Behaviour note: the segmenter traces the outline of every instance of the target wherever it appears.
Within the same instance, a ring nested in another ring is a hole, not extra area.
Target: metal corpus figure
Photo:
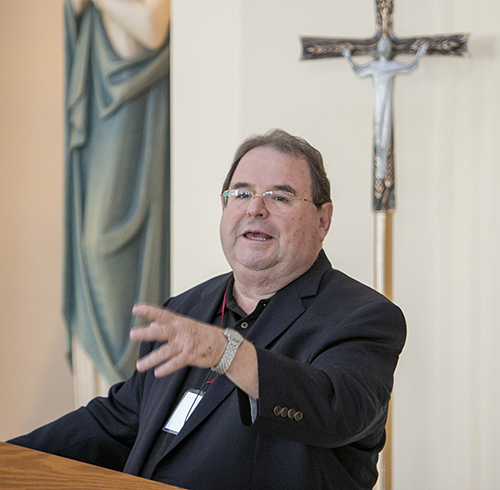
[[[394,148],[392,144],[392,122],[388,124],[391,113],[383,112],[392,109],[392,88],[394,76],[407,73],[415,69],[418,60],[422,55],[459,56],[467,55],[468,34],[459,34],[398,38],[393,32],[393,0],[375,0],[376,14],[376,32],[372,37],[363,39],[345,38],[302,37],[302,59],[307,60],[362,55],[378,55],[378,58],[363,66],[374,73],[368,73],[359,69],[353,67],[360,77],[371,75],[374,81],[375,97],[375,139],[373,198],[373,211],[393,211],[395,207],[394,184]],[[412,54],[416,57],[407,63],[398,63],[392,59],[399,54]],[[379,121],[382,125],[377,125],[377,119],[380,115]],[[381,73],[384,66],[385,74]],[[377,164],[377,153],[379,160]]]
[[[374,92],[374,198],[373,203],[374,207],[386,210],[391,210],[395,208],[394,189],[393,126],[393,111],[392,106],[394,79],[397,75],[409,74],[416,69],[419,60],[427,51],[427,44],[421,45],[413,59],[404,63],[391,60],[392,46],[390,39],[383,35],[377,43],[377,52],[378,58],[363,65],[359,65],[352,60],[350,47],[342,46],[342,54],[348,61],[357,75],[362,79],[371,76],[373,80]]]

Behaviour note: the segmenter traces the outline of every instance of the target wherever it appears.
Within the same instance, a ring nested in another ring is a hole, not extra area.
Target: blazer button
[[[241,328],[244,329],[248,328],[248,324],[247,322],[243,322],[242,324],[241,322]]]
[[[294,409],[290,409],[288,412],[288,418],[293,419],[294,419],[295,415],[296,415],[296,411]]]
[[[294,416],[294,418],[298,423],[303,417],[303,413],[299,411],[297,411]]]
[[[279,406],[275,406],[274,409],[274,414],[277,416],[279,416],[281,412],[281,407]]]
[[[282,407],[281,414],[280,412],[281,416],[282,417],[287,417],[288,411],[288,410],[285,406],[283,409]]]

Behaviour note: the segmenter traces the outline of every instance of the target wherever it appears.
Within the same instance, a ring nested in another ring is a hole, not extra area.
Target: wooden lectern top
[[[66,490],[70,488],[74,490],[161,490],[180,490],[179,488],[92,465],[5,443],[0,443],[0,488],[11,490]]]

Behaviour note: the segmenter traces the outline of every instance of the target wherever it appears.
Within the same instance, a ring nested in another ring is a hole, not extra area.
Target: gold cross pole
[[[363,39],[343,38],[302,37],[303,60],[343,57],[348,61],[355,72],[361,78],[372,77],[374,90],[373,184],[372,206],[374,213],[374,284],[376,289],[391,300],[392,294],[392,215],[395,209],[395,189],[393,119],[393,89],[396,76],[410,73],[415,70],[421,57],[425,55],[436,56],[467,56],[468,34],[459,34],[398,38],[393,32],[393,0],[375,0],[376,14],[376,32],[372,37]],[[391,414],[389,409],[386,427],[386,443],[379,459],[379,479],[377,483],[377,490],[392,490],[391,429]],[[373,55],[374,59],[363,65],[357,64],[351,57],[357,55]],[[400,54],[414,55],[408,62],[395,61],[394,57]]]

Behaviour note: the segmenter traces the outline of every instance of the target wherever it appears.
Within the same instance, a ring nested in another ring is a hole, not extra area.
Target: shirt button
[[[247,322],[243,322],[242,324],[241,322],[241,327],[242,329],[246,329],[248,327],[248,323]]]

